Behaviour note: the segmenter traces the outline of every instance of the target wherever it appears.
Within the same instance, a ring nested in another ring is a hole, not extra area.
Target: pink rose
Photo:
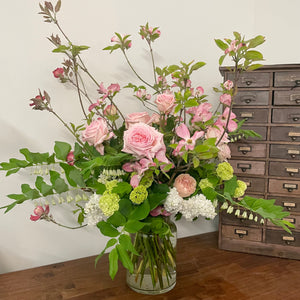
[[[67,163],[72,166],[74,165],[75,159],[74,152],[72,151],[70,151],[67,156],[66,159]]]
[[[180,197],[187,197],[194,193],[196,189],[197,182],[196,181],[193,177],[188,174],[182,174],[177,177],[176,178],[173,186],[175,187]]]
[[[218,153],[218,157],[221,162],[226,161],[231,158],[231,152],[230,147],[226,144],[224,143],[218,146],[219,151]]]
[[[126,118],[125,119],[125,124],[127,129],[133,124],[140,123],[144,123],[149,125],[153,123],[158,123],[159,121],[159,116],[157,113],[153,113],[151,117],[147,112],[138,112],[134,113],[128,114]]]
[[[45,205],[45,209],[41,206],[37,206],[34,210],[34,215],[32,215],[30,216],[30,220],[34,221],[38,221],[37,220],[45,218],[47,215],[48,217],[49,211],[49,205]]]
[[[158,110],[163,113],[168,114],[172,111],[176,104],[175,103],[175,99],[174,95],[165,93],[163,94],[159,94],[156,99],[155,102],[157,105]]]
[[[124,146],[122,150],[124,152],[132,154],[138,158],[147,158],[151,160],[155,157],[160,161],[164,162],[169,163],[169,162],[165,155],[166,149],[163,139],[163,134],[159,132],[154,128],[146,124],[142,123],[137,123],[131,125],[124,133]]]
[[[225,105],[230,106],[231,104],[231,100],[232,100],[230,95],[228,94],[222,94],[220,97],[220,102],[224,104]]]
[[[57,68],[52,72],[55,78],[58,78],[63,77],[64,73],[64,69],[62,68]]]
[[[104,155],[104,147],[102,144],[104,141],[109,139],[114,135],[113,132],[109,132],[107,124],[105,120],[101,118],[98,118],[98,119],[91,122],[91,124],[86,127],[82,134],[82,140],[88,142],[89,145],[93,145],[96,149],[101,155]]]
[[[226,90],[229,90],[233,88],[233,82],[231,80],[227,80],[226,83],[225,81],[223,85]]]

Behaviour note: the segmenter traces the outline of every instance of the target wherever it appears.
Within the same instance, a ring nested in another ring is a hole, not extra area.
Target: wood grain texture
[[[178,240],[177,270],[177,284],[173,290],[163,295],[149,296],[137,294],[128,288],[125,281],[125,271],[121,265],[114,281],[109,278],[107,254],[102,258],[95,269],[94,264],[95,257],[89,257],[32,269],[0,275],[0,300],[57,300],[61,299],[84,300],[91,300],[95,299],[108,300],[120,299],[124,300],[155,299],[159,300],[172,299],[192,300],[197,299],[239,299],[243,300],[248,299],[277,299],[294,300],[299,299],[300,267],[300,261],[219,250],[217,245],[218,233],[214,232],[191,237],[183,238]]]

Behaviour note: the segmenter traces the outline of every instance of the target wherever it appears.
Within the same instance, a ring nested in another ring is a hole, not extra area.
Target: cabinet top
[[[255,70],[254,71],[254,72],[258,72],[275,71],[283,71],[296,70],[300,70],[300,63],[298,64],[280,64],[268,65],[264,65],[261,67]],[[221,74],[223,75],[227,72],[231,72],[233,70],[233,66],[224,66],[219,68]]]

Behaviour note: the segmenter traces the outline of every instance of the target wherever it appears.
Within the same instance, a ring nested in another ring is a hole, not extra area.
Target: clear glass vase
[[[165,223],[169,225],[169,230],[167,234],[163,235],[152,233],[147,233],[139,232],[132,235],[134,245],[139,255],[132,255],[132,261],[134,266],[134,270],[132,274],[127,270],[127,278],[126,278],[128,286],[133,290],[139,293],[152,295],[165,293],[171,290],[176,285],[176,254],[177,232],[176,225],[166,216]]]

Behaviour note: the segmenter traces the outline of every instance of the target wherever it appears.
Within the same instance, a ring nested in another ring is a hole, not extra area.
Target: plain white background
[[[122,86],[129,82],[138,83],[126,64],[120,52],[111,53],[100,50],[110,44],[110,39],[115,31],[132,35],[133,45],[128,55],[132,63],[145,79],[152,80],[152,72],[146,45],[137,34],[139,27],[147,22],[153,26],[159,26],[162,34],[154,45],[155,56],[157,65],[162,66],[195,60],[208,63],[192,79],[195,86],[202,85],[209,96],[211,103],[215,105],[219,97],[213,93],[212,87],[218,86],[222,79],[218,70],[218,58],[222,54],[214,43],[214,38],[232,37],[232,31],[241,32],[249,38],[259,34],[266,36],[266,43],[260,48],[266,59],[265,64],[298,63],[300,59],[299,47],[300,41],[298,21],[299,1],[295,0],[286,1],[256,0],[244,2],[236,0],[221,1],[217,0],[209,1],[190,0],[183,2],[174,0],[154,1],[134,0],[129,1],[63,0],[62,7],[59,17],[60,23],[74,44],[91,46],[90,50],[82,55],[84,61],[99,82],[103,81],[105,85],[118,82]],[[81,123],[82,119],[76,95],[70,86],[62,85],[52,76],[52,71],[61,65],[63,55],[51,53],[53,47],[45,37],[58,33],[54,25],[43,22],[39,14],[38,1],[0,1],[1,54],[0,59],[1,104],[0,113],[0,161],[6,161],[11,157],[22,157],[17,150],[25,146],[34,152],[52,152],[54,141],[61,140],[73,142],[72,138],[52,115],[46,112],[34,111],[29,107],[29,99],[36,96],[39,88],[48,92],[51,96],[53,108],[68,122]],[[97,254],[102,250],[105,240],[95,228],[86,228],[79,231],[63,229],[42,221],[35,223],[28,219],[34,207],[34,203],[29,202],[4,215],[0,211],[0,273],[29,268],[56,262]],[[5,178],[3,171],[0,175],[0,206],[8,204],[7,194],[20,192],[20,183],[33,181],[28,171]],[[217,220],[211,221],[199,220],[193,223],[182,221],[178,222],[179,237],[217,230]],[[75,225],[70,212],[63,206],[50,207],[57,220],[68,225]],[[143,110],[127,93],[118,98],[119,104],[125,113]],[[97,94],[95,87],[91,83],[89,87],[96,100]]]

